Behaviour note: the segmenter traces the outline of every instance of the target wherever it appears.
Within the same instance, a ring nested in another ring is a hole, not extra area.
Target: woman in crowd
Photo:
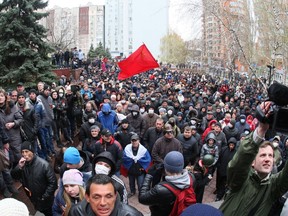
[[[85,190],[83,186],[84,185],[82,173],[79,170],[75,169],[70,169],[66,171],[65,171],[63,175],[62,181],[64,186],[64,190],[59,190],[54,200],[53,207],[52,206],[53,216],[68,216],[70,210],[72,206],[78,203],[82,200],[84,199],[85,194]]]
[[[23,120],[23,117],[21,111],[17,108],[19,107],[15,106],[14,102],[10,100],[10,98],[6,93],[4,89],[0,89],[0,120],[5,129],[5,131],[7,134],[9,138],[9,147],[12,152],[12,158],[9,160],[15,164],[18,164],[18,162],[21,157],[21,148],[22,140],[20,132],[20,126]]]

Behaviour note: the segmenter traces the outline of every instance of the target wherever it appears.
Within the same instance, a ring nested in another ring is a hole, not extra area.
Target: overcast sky
[[[151,52],[155,58],[158,58],[160,51],[160,39],[168,33],[168,20],[169,0],[133,0],[133,47],[135,51],[144,42],[148,48]],[[189,0],[171,0],[170,7],[174,7],[169,11],[173,14],[173,19],[170,19],[171,26],[170,27],[176,32],[185,40],[189,40],[193,34],[192,31],[196,31],[193,25],[193,22],[195,26],[195,21],[188,18],[192,16],[184,16],[180,9],[183,8],[183,2],[187,1]],[[63,7],[72,7],[85,6],[87,3],[104,2],[104,0],[49,0],[49,8],[56,6]],[[193,0],[194,2],[199,0]]]

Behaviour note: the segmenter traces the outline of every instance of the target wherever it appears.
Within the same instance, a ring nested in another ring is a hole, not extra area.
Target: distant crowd
[[[117,80],[118,70],[117,66],[104,60],[89,64],[77,61],[78,67],[83,69],[78,80],[62,75],[57,82],[51,84],[40,82],[33,88],[26,87],[24,83],[19,82],[16,89],[10,92],[0,89],[0,162],[0,193],[7,198],[17,194],[13,179],[20,179],[27,195],[37,210],[47,215],[142,215],[138,210],[129,205],[128,199],[138,194],[139,202],[150,207],[151,215],[166,215],[178,211],[177,216],[182,209],[175,210],[174,204],[177,197],[170,189],[161,183],[164,180],[178,189],[192,188],[194,196],[191,203],[202,203],[205,187],[216,174],[215,202],[223,199],[229,190],[227,179],[227,169],[229,163],[241,148],[241,140],[250,139],[260,122],[255,118],[256,108],[268,97],[263,90],[263,83],[256,79],[249,80],[245,77],[235,76],[230,80],[207,74],[199,74],[190,70],[172,70],[166,66],[142,73],[123,81]],[[272,173],[277,173],[283,169],[287,158],[288,140],[285,136],[274,135],[266,138],[273,143],[274,161]],[[68,49],[62,56],[61,62],[72,59]],[[122,179],[127,176],[130,182],[128,191]],[[55,54],[55,65],[60,61]],[[82,55],[80,49],[75,59]],[[219,210],[213,209],[221,215]]]

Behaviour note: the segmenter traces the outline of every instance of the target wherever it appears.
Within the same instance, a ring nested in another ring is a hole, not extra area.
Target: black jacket
[[[111,216],[143,216],[143,214],[133,207],[126,204],[121,203],[118,194],[117,196],[116,202],[114,208],[114,209],[110,215]],[[69,216],[96,216],[96,215],[92,210],[89,203],[84,199],[78,204],[72,207],[69,212]]]
[[[101,130],[102,130],[102,126],[101,123],[100,123],[96,121],[95,122],[94,124],[90,124],[89,122],[86,122],[82,124],[79,132],[79,140],[83,142],[88,138],[89,138],[91,134],[91,129],[90,131],[91,126],[95,125],[99,127],[100,129]]]
[[[11,172],[12,177],[16,179],[20,179],[23,185],[23,187],[28,189],[31,193],[31,196],[28,192],[27,194],[36,209],[40,211],[51,208],[53,203],[54,197],[54,193],[57,188],[57,180],[54,172],[52,168],[48,162],[41,158],[35,155],[31,162],[27,164],[21,169],[18,164]]]
[[[190,161],[192,166],[193,165],[194,165],[196,161],[196,157],[197,157],[199,151],[198,148],[198,143],[195,137],[191,136],[190,138],[186,139],[183,134],[180,134],[177,138],[181,143],[182,144],[184,160],[185,160],[185,165],[187,165]]]
[[[123,151],[122,147],[121,147],[120,143],[113,138],[111,139],[110,143],[106,143],[102,138],[100,140],[96,142],[95,147],[95,154],[94,152],[95,157],[99,154],[105,151],[106,151],[110,152],[113,156],[113,158],[116,164],[116,171],[120,171],[120,167],[122,163]]]
[[[130,124],[127,129],[128,130],[124,130],[121,125],[116,129],[116,133],[114,135],[115,139],[121,144],[123,150],[126,146],[127,145],[131,143],[131,137],[135,132],[135,130]]]
[[[158,131],[157,132],[156,127],[150,127],[146,132],[143,139],[144,145],[148,150],[151,154],[154,145],[157,139],[163,136],[163,131],[161,130],[162,131]]]
[[[164,186],[160,184],[155,185],[150,191],[150,189],[153,178],[154,177],[148,174],[147,174],[141,188],[141,192],[139,194],[139,201],[140,203],[145,205],[149,205],[150,210],[151,212],[151,216],[168,216],[172,210],[176,197],[169,189]],[[155,203],[152,206],[151,203]],[[148,193],[146,192],[149,191]]]

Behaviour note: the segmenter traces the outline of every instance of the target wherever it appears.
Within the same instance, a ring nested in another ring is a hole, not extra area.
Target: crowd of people
[[[128,203],[129,199],[138,193],[139,202],[150,207],[151,215],[168,215],[172,212],[180,212],[174,206],[177,196],[170,187],[193,194],[189,204],[202,203],[205,187],[216,175],[215,201],[225,200],[217,214],[233,215],[268,215],[270,211],[281,212],[282,208],[275,209],[273,205],[287,192],[288,187],[284,180],[287,174],[285,163],[287,158],[288,140],[284,135],[268,135],[266,124],[255,118],[256,106],[260,106],[267,116],[267,107],[262,105],[266,95],[263,89],[263,83],[256,79],[249,80],[245,77],[235,76],[230,80],[205,74],[196,73],[190,70],[171,70],[165,66],[132,77],[123,81],[117,80],[117,65],[112,65],[103,69],[85,64],[78,80],[69,77],[61,76],[58,83],[46,83],[40,82],[34,87],[25,87],[25,83],[18,83],[16,89],[10,92],[0,89],[0,162],[0,190],[3,197],[8,198],[18,193],[13,179],[20,180],[35,209],[47,215],[143,215]],[[123,181],[124,176],[129,178],[129,190]],[[263,145],[264,136],[269,142]],[[249,167],[253,170],[251,175]]]

